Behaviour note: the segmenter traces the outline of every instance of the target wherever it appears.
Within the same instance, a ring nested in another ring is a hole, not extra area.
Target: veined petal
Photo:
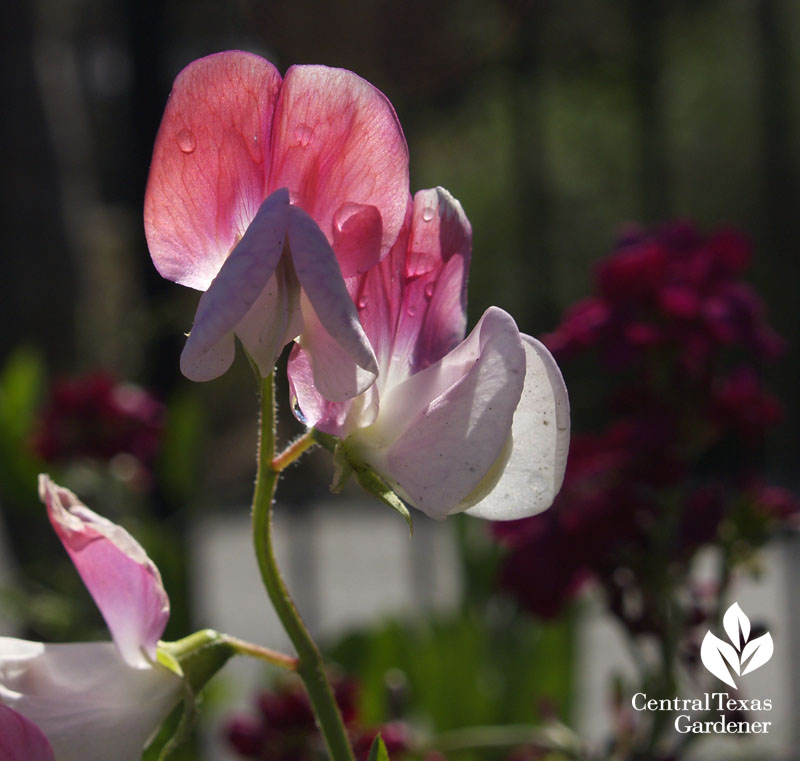
[[[125,662],[111,643],[92,643],[48,645],[9,638],[0,638],[0,701],[34,722],[46,735],[58,761],[107,761],[111,756],[116,761],[139,761],[143,748],[181,696],[182,680],[172,672],[157,664],[144,668],[134,668]]]
[[[490,308],[483,316],[469,337],[440,361],[394,388],[382,399],[379,418],[374,426],[352,436],[354,451],[399,489],[402,496],[433,518],[444,518],[476,488],[501,454],[510,434],[513,416],[521,395],[525,376],[525,354],[518,330],[512,318],[500,309]]]
[[[333,251],[314,220],[302,209],[292,206],[289,213],[288,236],[292,259],[297,277],[319,324],[304,310],[304,332],[300,343],[310,353],[320,394],[333,401],[344,401],[368,387],[378,372],[375,355],[359,321],[357,312],[345,285]],[[329,365],[328,370],[336,373],[337,378],[325,378],[317,362],[316,352],[320,352],[320,361]],[[373,378],[363,381],[351,387],[350,380],[358,376],[356,365]]]
[[[58,486],[44,474],[39,478],[39,494],[46,505],[50,521],[104,618],[121,657],[131,668],[148,669],[156,657],[156,647],[169,618],[169,601],[158,570],[135,539],[121,527],[98,515],[83,505],[72,492]]]
[[[333,245],[340,268],[350,276],[362,274],[372,268],[379,260],[382,242],[383,227],[380,213],[375,206],[351,203],[347,202],[336,211],[333,218]]]
[[[153,262],[163,277],[203,291],[208,287],[237,241],[243,236],[265,195],[268,154],[274,110],[282,79],[272,64],[255,55],[239,51],[230,51],[206,57],[191,63],[176,78],[156,139],[145,198],[145,230]]]
[[[197,381],[205,381],[218,377],[230,366],[234,354],[233,332],[241,320],[246,317],[267,286],[275,271],[283,251],[289,210],[289,192],[284,188],[273,192],[262,204],[246,232],[200,299],[192,329],[181,356],[181,370],[187,378]]]
[[[466,285],[471,247],[471,228],[458,201],[442,188],[418,191],[414,198],[412,225],[402,271],[403,285],[401,303],[398,310],[389,375],[394,383],[435,363],[463,340],[466,326]]]
[[[551,505],[563,482],[569,444],[570,426],[569,400],[561,372],[548,350],[535,338],[522,334],[526,357],[525,385],[513,420],[513,451],[498,482],[488,495],[466,511],[470,515],[491,520],[511,520],[530,516],[543,511]]]
[[[343,425],[352,401],[338,402],[329,402],[318,391],[315,384],[313,370],[309,354],[296,343],[289,356],[287,374],[289,382],[291,403],[294,414],[308,428],[317,428],[325,433],[341,437]]]
[[[344,204],[375,206],[383,223],[380,245],[372,254],[375,263],[386,254],[399,233],[405,215],[408,192],[408,151],[400,125],[388,99],[370,84],[350,71],[319,66],[294,66],[287,71],[274,116],[271,169],[268,184],[269,189],[284,186],[290,188],[293,203],[299,205],[313,217],[329,241],[333,243],[334,217]],[[348,277],[364,270],[369,264],[362,255],[345,255],[340,262],[343,273]]]
[[[30,720],[7,706],[0,704],[0,760],[5,761],[54,761],[53,750],[43,732]]]

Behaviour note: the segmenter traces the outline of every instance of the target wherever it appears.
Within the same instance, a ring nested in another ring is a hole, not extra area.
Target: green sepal
[[[375,496],[398,513],[406,520],[409,530],[409,534],[413,536],[413,524],[412,517],[407,507],[400,498],[373,469],[363,465],[354,465],[350,463],[358,482],[364,490]]]
[[[364,490],[375,496],[398,513],[406,520],[410,535],[413,535],[413,523],[411,515],[408,509],[401,499],[377,473],[368,466],[359,461],[357,457],[352,457],[345,441],[331,435],[313,429],[314,440],[334,455],[334,475],[330,491],[339,492],[350,476],[354,473],[358,482]]]
[[[383,740],[379,732],[374,739],[371,745],[368,757],[368,761],[390,761],[387,749]]]
[[[210,679],[220,670],[236,651],[225,636],[211,629],[204,629],[175,642],[160,642],[157,649],[157,662],[183,679],[183,709],[177,727],[158,755],[158,761],[164,761],[185,741],[193,726],[196,718],[196,697]]]
[[[353,468],[347,457],[343,442],[339,441],[336,445],[333,452],[334,474],[330,487],[331,492],[335,493],[339,493],[353,474]]]
[[[159,644],[159,662],[162,658],[174,661],[180,670],[175,672],[181,674],[194,693],[198,694],[212,677],[223,667],[236,651],[225,635],[210,629],[204,629],[177,641]]]

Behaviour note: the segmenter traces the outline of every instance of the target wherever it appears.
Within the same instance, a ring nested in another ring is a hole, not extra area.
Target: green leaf
[[[23,347],[15,350],[8,359],[0,377],[0,427],[10,440],[18,440],[23,438],[29,433],[33,426],[42,392],[44,371],[40,356],[32,349]]]
[[[380,734],[378,734],[373,741],[369,752],[368,761],[390,761],[388,753],[384,742]]]

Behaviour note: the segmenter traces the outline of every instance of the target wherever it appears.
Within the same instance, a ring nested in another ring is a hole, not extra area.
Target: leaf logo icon
[[[736,602],[728,608],[723,618],[723,626],[730,642],[726,642],[716,636],[709,630],[705,636],[701,648],[701,660],[708,671],[722,681],[735,689],[738,689],[732,674],[743,676],[757,669],[769,661],[773,654],[774,648],[772,637],[768,632],[750,640],[751,625],[749,619]]]

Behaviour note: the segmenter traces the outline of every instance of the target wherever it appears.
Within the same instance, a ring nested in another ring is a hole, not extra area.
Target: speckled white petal
[[[562,484],[566,465],[570,432],[570,416],[568,395],[560,370],[548,350],[538,340],[522,334],[526,357],[525,385],[512,423],[513,449],[500,479],[488,495],[465,511],[470,515],[491,520],[511,520],[526,517],[543,511],[551,505]]]
[[[523,387],[525,372],[525,354],[516,325],[508,313],[491,307],[483,316],[471,335],[438,363],[409,379],[418,383],[400,384],[382,403],[381,418],[389,407],[387,418],[399,425],[402,408],[416,408],[417,413],[406,421],[401,433],[388,447],[378,469],[398,486],[411,503],[434,518],[444,518],[472,492],[489,472],[504,448]],[[460,368],[459,378],[439,393],[436,382],[430,383],[421,404],[417,395],[425,392],[419,380],[428,373],[431,381],[440,381],[454,368]],[[474,358],[476,339],[478,352]],[[383,420],[380,425],[388,433]]]

